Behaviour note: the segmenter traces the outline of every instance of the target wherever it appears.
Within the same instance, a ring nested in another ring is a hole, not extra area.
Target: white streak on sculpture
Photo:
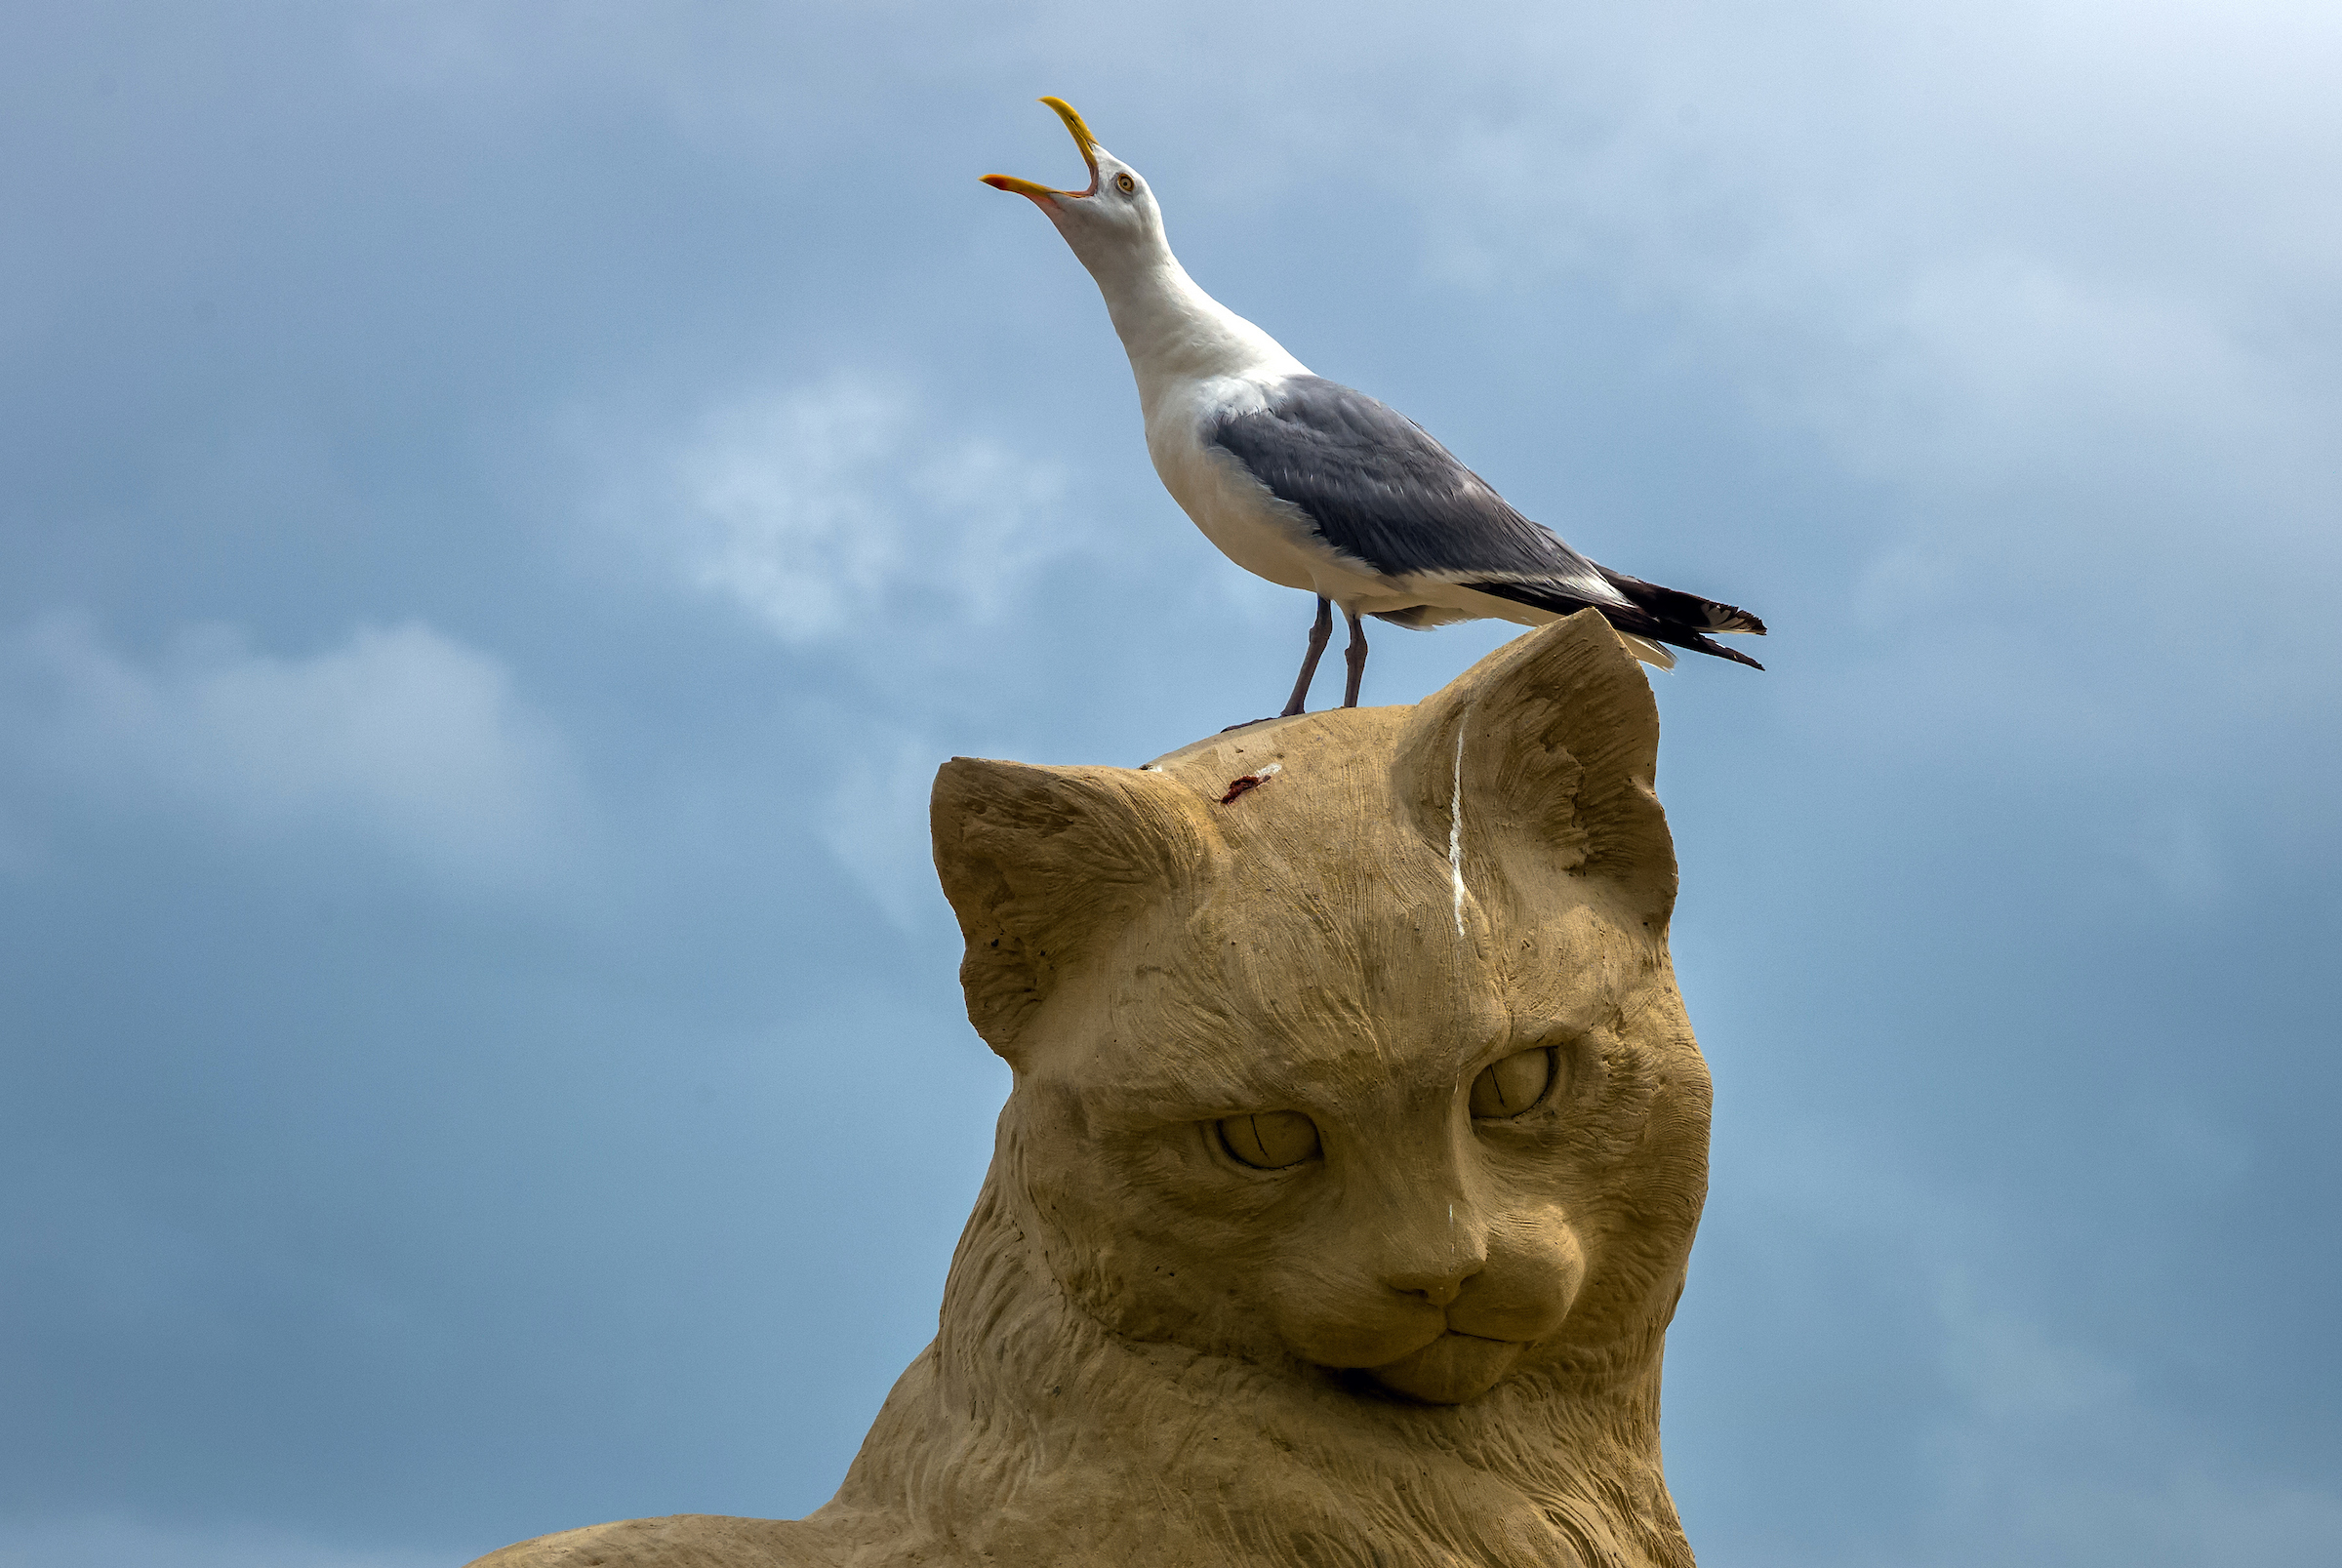
[[[1456,933],[1459,940],[1465,939],[1464,906],[1466,892],[1462,867],[1462,787],[1465,737],[1463,726],[1459,724],[1451,797],[1448,856],[1453,889],[1453,911]]]

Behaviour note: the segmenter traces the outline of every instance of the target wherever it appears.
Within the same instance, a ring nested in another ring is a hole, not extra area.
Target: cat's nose
[[[1489,1255],[1486,1224],[1474,1205],[1459,1191],[1441,1202],[1396,1201],[1377,1217],[1380,1246],[1377,1271],[1386,1287],[1403,1296],[1418,1298],[1441,1309],[1456,1301],[1469,1281],[1485,1267]]]
[[[1400,1294],[1420,1297],[1433,1307],[1446,1307],[1460,1296],[1466,1283],[1485,1266],[1484,1253],[1457,1258],[1443,1265],[1387,1273],[1386,1283]]]

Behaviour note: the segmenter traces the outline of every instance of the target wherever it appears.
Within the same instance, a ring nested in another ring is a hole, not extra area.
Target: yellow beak
[[[1092,177],[1086,189],[1076,191],[1057,189],[1014,177],[993,174],[980,177],[983,182],[1002,190],[1024,195],[1047,206],[1060,199],[1074,199],[1095,195],[1099,187],[1098,143],[1076,110],[1062,99],[1052,96],[1038,100],[1058,114],[1073,137]]]

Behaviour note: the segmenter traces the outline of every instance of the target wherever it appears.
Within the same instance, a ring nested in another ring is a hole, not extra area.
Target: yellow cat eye
[[[1259,1169],[1279,1169],[1296,1165],[1319,1153],[1318,1130],[1309,1116],[1293,1111],[1269,1111],[1223,1118],[1213,1125],[1226,1152],[1240,1163]]]
[[[1483,1069],[1474,1079],[1470,1092],[1470,1113],[1477,1119],[1501,1119],[1517,1115],[1536,1105],[1551,1084],[1554,1067],[1552,1051],[1541,1048],[1514,1055]]]

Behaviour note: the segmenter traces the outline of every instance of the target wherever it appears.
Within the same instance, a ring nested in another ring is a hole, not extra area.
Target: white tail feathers
[[[1641,662],[1665,669],[1673,669],[1677,662],[1676,656],[1664,646],[1637,635],[1621,631],[1619,635],[1630,651]]]

